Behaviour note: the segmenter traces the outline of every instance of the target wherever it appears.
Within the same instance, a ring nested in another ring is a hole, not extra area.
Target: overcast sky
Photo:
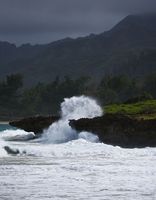
[[[46,43],[67,37],[74,37],[83,36],[87,35],[91,33],[100,33],[105,31],[109,29],[127,15],[131,14],[149,12],[155,12],[156,4],[156,0],[0,0],[0,41],[7,41],[18,44],[27,43]]]

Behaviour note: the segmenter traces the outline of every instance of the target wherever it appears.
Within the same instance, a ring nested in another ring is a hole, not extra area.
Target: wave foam
[[[79,133],[75,130],[70,127],[69,124],[69,119],[92,118],[97,116],[101,116],[103,113],[101,108],[94,99],[88,98],[90,97],[81,96],[79,97],[65,98],[63,103],[61,105],[61,119],[58,121],[54,123],[46,130],[45,129],[41,138],[35,140],[33,144],[29,143],[29,149],[27,145],[24,146],[24,148],[21,146],[17,145],[17,143],[11,143],[11,148],[8,144],[9,141],[13,142],[22,142],[27,141],[35,138],[35,136],[33,132],[29,133],[22,130],[8,130],[1,132],[0,139],[3,144],[0,143],[0,151],[4,153],[6,153],[4,149],[5,147],[6,151],[14,153],[18,152],[20,154],[24,154],[28,152],[31,154],[34,150],[34,146],[35,142],[39,144],[40,143],[42,143],[42,145],[47,144],[56,144],[63,143],[78,139],[82,139],[86,140],[90,142],[98,142],[98,137],[92,134],[93,133],[83,132]],[[35,146],[35,150],[37,148],[36,144]],[[31,145],[32,149],[30,151],[30,147]],[[7,143],[5,142],[8,141]]]
[[[78,135],[78,133],[73,129],[69,126],[69,120],[72,119],[88,118],[92,118],[98,116],[102,116],[103,112],[101,108],[94,99],[88,98],[90,97],[81,96],[79,97],[65,98],[63,103],[61,105],[61,119],[57,122],[53,123],[48,129],[44,131],[42,138],[43,141],[49,143],[62,143],[77,139],[82,137],[83,138],[90,141],[97,141],[97,136],[93,136],[93,134],[89,133],[90,134],[85,133]]]

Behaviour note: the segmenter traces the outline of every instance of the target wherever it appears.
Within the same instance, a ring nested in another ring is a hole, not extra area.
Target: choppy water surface
[[[59,200],[65,199],[66,200],[119,200],[156,200],[156,148],[132,149],[123,149],[119,147],[113,147],[105,144],[97,143],[97,137],[89,133],[84,132],[78,133],[68,126],[68,119],[73,118],[100,116],[102,113],[100,108],[94,101],[84,97],[66,99],[62,105],[62,117],[60,121],[50,126],[49,129],[44,131],[43,136],[39,139],[25,142],[26,139],[31,139],[34,134],[25,132],[21,130],[7,130],[0,133],[0,200],[46,200],[50,199]],[[8,155],[4,149],[4,146],[8,146],[14,150],[18,149],[19,155]],[[76,113],[73,108],[77,108]],[[14,140],[19,140],[18,142]]]
[[[23,199],[28,200],[38,199],[42,200],[49,199],[85,199],[110,199],[112,200],[117,199],[156,200],[156,149],[149,149],[151,148],[127,150],[117,147],[113,147],[97,143],[91,143],[81,139],[62,144],[42,145],[27,143],[20,144],[19,148],[25,147],[30,155],[10,156],[0,158],[0,199],[15,200],[19,200]],[[18,144],[14,142],[13,146],[17,146]]]

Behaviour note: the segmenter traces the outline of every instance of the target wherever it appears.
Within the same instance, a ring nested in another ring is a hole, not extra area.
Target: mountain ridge
[[[130,15],[122,20],[110,30],[99,34],[91,34],[85,37],[81,37],[76,39],[68,38],[52,42],[48,44],[37,45],[25,44],[18,47],[16,45],[6,42],[0,42],[0,78],[12,73],[20,73],[24,75],[25,85],[31,86],[39,82],[49,82],[57,76],[59,75],[61,78],[65,76],[71,76],[74,78],[81,76],[91,76],[97,79],[101,78],[106,75],[117,74],[122,74],[120,73],[131,75],[140,76],[156,72],[156,54],[156,14],[154,15]]]

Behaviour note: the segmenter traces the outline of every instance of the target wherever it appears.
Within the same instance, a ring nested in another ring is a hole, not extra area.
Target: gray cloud
[[[70,37],[74,37],[86,35],[90,33],[99,33],[109,29],[120,20],[128,14],[132,14],[146,12],[155,12],[156,4],[156,0],[0,0],[0,40],[7,40],[19,44],[28,42],[35,43],[46,43],[69,36]]]

